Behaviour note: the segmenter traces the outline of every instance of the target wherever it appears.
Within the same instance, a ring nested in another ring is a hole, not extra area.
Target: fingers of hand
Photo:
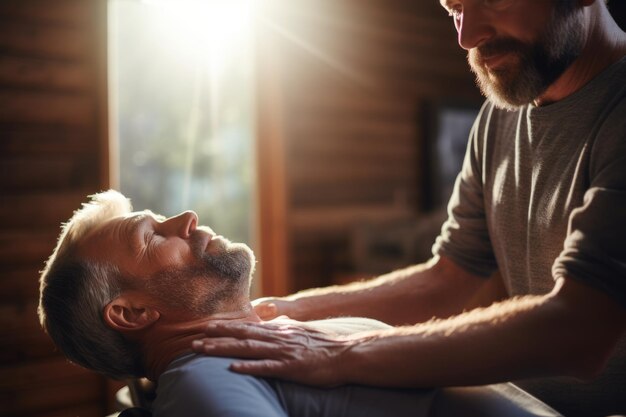
[[[270,297],[260,297],[262,298],[258,298],[251,301],[252,306],[255,307],[260,304],[273,302],[277,299],[276,298]]]
[[[214,356],[223,356],[245,358],[265,358],[272,359],[281,357],[281,350],[274,344],[262,341],[248,339],[242,340],[231,338],[207,338],[199,340],[192,341],[192,349],[196,352]]]
[[[294,311],[295,305],[295,301],[279,298],[264,297],[252,301],[252,304],[256,312],[262,320],[268,320],[274,319],[280,316],[291,316],[296,312]]]
[[[236,372],[241,373],[264,377],[282,377],[287,367],[285,362],[274,360],[255,360],[257,361],[235,362],[231,364],[230,369]]]
[[[322,344],[311,344],[305,343],[310,339],[304,339],[299,335],[294,335],[287,332],[273,332],[273,336],[265,340],[250,338],[226,337],[216,337],[212,336],[198,340],[192,341],[192,349],[196,352],[213,356],[220,356],[259,359],[301,360],[307,357],[315,357],[321,354],[327,356],[327,350],[322,348]],[[319,352],[316,348],[320,348]]]
[[[271,324],[263,323],[265,324],[237,322],[239,323],[212,321],[205,329],[205,334],[210,337],[231,337],[241,339],[246,339],[250,338],[262,340],[269,338],[273,330],[279,329],[281,327]]]
[[[312,338],[325,338],[325,334],[315,330],[294,325],[274,322],[253,323],[251,322],[236,322],[238,323],[213,321],[205,329],[206,336],[211,337],[229,337],[239,339],[251,339],[279,343],[289,343],[300,344],[305,343]]]
[[[254,306],[255,311],[261,319],[265,320],[269,320],[274,318],[278,316],[278,306],[274,303],[264,303]]]

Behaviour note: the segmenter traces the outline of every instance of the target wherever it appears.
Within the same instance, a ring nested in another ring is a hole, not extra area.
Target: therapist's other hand
[[[214,322],[207,326],[206,332],[207,338],[194,341],[192,347],[195,352],[216,356],[236,357],[250,360],[234,362],[230,368],[236,372],[264,377],[271,377],[320,386],[330,387],[348,383],[346,372],[347,363],[342,360],[342,355],[351,349],[356,340],[339,336],[335,336],[295,325],[290,324],[227,322]]]
[[[294,316],[295,310],[295,302],[280,298],[264,297],[252,301],[252,304],[257,315],[263,320],[270,320],[280,316],[285,316],[290,317]]]

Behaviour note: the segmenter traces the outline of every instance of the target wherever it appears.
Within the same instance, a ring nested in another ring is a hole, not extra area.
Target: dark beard
[[[477,82],[483,94],[498,107],[512,110],[519,106],[528,104],[537,98],[564,73],[579,55],[583,46],[582,13],[568,2],[557,2],[550,24],[540,38],[532,44],[526,44],[512,38],[497,38],[477,48],[470,50],[468,57],[471,69],[477,75]],[[502,69],[490,70],[484,66],[483,58],[502,53],[513,53],[519,62]]]

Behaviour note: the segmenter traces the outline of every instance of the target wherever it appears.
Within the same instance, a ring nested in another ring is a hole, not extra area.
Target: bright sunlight
[[[113,184],[131,198],[136,209],[151,209],[169,217],[189,208],[198,213],[201,223],[213,226],[218,233],[254,248],[255,184],[254,41],[255,7],[254,0],[109,0],[109,59],[111,132],[118,138],[119,181],[113,179]]]
[[[255,0],[144,0],[146,4],[154,7],[158,17],[158,23],[155,27],[158,37],[162,40],[164,48],[173,51],[177,51],[184,60],[206,59],[211,63],[213,68],[221,69],[229,54],[236,52],[241,43],[247,40],[253,27]]]

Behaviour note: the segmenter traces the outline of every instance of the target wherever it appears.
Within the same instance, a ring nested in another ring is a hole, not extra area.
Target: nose
[[[467,2],[463,10],[460,20],[456,22],[458,37],[458,43],[463,49],[468,50],[476,48],[495,35],[495,31],[489,20],[489,17],[481,5],[473,5]]]
[[[166,219],[158,225],[159,231],[163,236],[178,236],[185,239],[189,238],[192,232],[195,231],[198,223],[198,217],[196,213],[192,211],[186,211],[174,216]]]

